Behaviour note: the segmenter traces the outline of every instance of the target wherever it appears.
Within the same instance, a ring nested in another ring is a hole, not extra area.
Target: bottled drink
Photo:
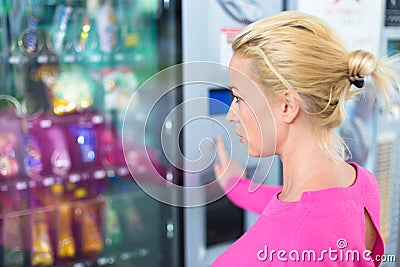
[[[52,192],[54,201],[56,205],[56,222],[57,236],[56,240],[57,244],[57,254],[58,258],[62,260],[71,259],[75,257],[76,253],[76,247],[75,242],[72,231],[72,209],[69,203],[64,202],[63,196],[64,192],[63,184],[56,184],[52,186]]]
[[[104,249],[103,238],[98,222],[97,209],[96,211],[97,206],[96,203],[91,202],[88,200],[82,200],[74,209],[74,219],[79,227],[80,248],[83,256],[89,258],[93,257],[97,257]],[[75,192],[75,196],[77,200],[85,198],[87,195],[87,191],[82,188],[78,188]]]
[[[105,246],[107,251],[117,251],[123,243],[123,239],[122,234],[120,222],[117,211],[117,205],[114,196],[107,196],[105,200],[106,205],[104,215],[104,224]]]
[[[70,6],[63,4],[59,4],[56,9],[53,19],[53,24],[51,32],[51,47],[53,51],[59,54],[65,49],[65,45],[67,40],[67,32],[70,25],[72,15],[74,8]]]
[[[21,217],[13,215],[9,216],[6,215],[3,219],[4,235],[5,244],[4,245],[4,266],[9,267],[20,267],[24,266],[25,260],[25,255],[23,247],[23,240],[21,224]],[[4,199],[2,205],[4,215],[14,211],[13,205],[11,199]]]
[[[114,6],[112,1],[108,0],[102,5],[98,13],[96,21],[99,37],[100,51],[107,53],[112,52],[116,48],[117,44],[117,31],[118,29],[116,23],[115,11]]]
[[[41,212],[33,214],[32,237],[32,241],[31,264],[34,266],[51,266],[54,262],[54,258],[53,249],[51,245],[49,232],[49,228],[45,213]]]

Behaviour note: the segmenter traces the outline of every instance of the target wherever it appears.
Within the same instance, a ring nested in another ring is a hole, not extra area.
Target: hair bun
[[[353,84],[359,88],[363,87],[364,83],[364,77],[373,73],[376,69],[377,65],[377,61],[374,55],[369,52],[362,50],[356,50],[350,53],[348,65],[349,69],[348,76],[349,81]]]

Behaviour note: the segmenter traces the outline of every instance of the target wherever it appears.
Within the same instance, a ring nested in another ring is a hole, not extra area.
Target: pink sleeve
[[[224,190],[227,194],[227,197],[237,206],[246,210],[261,214],[267,204],[276,193],[281,190],[282,186],[270,185],[261,185],[257,190],[253,192],[249,192],[249,187],[251,183],[251,179],[243,178],[232,177],[225,185]]]

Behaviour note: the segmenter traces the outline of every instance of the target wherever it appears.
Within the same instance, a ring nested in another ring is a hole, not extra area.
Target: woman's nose
[[[236,123],[240,121],[239,120],[236,112],[233,107],[233,105],[232,103],[227,113],[226,118],[227,121],[232,123]]]

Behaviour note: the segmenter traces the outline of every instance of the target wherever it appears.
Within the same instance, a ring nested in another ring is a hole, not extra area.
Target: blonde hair
[[[399,84],[399,78],[394,69],[394,63],[400,58],[382,59],[378,60],[371,53],[361,50],[349,52],[336,33],[321,19],[312,15],[293,11],[286,11],[250,24],[234,40],[232,46],[234,52],[253,59],[254,77],[263,86],[265,94],[272,99],[277,96],[284,90],[288,89],[294,92],[300,102],[302,110],[316,127],[320,141],[320,145],[334,160],[341,159],[346,159],[348,152],[344,140],[333,130],[343,122],[345,111],[345,102],[361,91],[361,89],[353,89],[349,79],[359,76],[363,77],[370,76],[373,82],[373,88],[382,93],[387,102],[390,94],[396,89],[394,83]]]

